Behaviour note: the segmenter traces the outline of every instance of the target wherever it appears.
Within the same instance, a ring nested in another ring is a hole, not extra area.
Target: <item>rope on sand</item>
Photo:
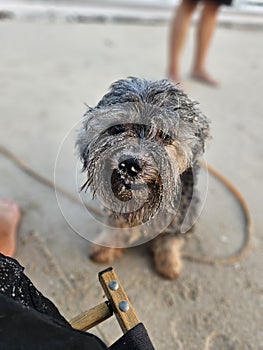
[[[18,166],[21,170],[34,179],[44,185],[60,193],[70,200],[78,204],[83,205],[91,212],[97,216],[103,216],[102,212],[101,211],[86,203],[84,203],[78,198],[74,195],[63,188],[59,186],[55,186],[53,182],[50,180],[41,175],[30,167],[17,156],[4,146],[0,144],[0,153],[1,153],[10,160]]]
[[[183,258],[193,262],[201,263],[209,265],[231,265],[239,261],[245,257],[251,248],[252,238],[252,234],[253,228],[251,214],[248,206],[244,198],[238,189],[227,179],[220,173],[210,165],[200,162],[202,167],[208,170],[208,172],[224,185],[233,196],[237,200],[241,207],[245,223],[244,240],[241,248],[236,253],[226,257],[197,256],[183,252],[182,255]]]
[[[242,210],[245,222],[244,243],[237,253],[231,255],[226,257],[218,257],[202,256],[204,255],[196,256],[183,251],[182,255],[183,258],[193,262],[211,265],[231,265],[239,261],[247,255],[251,247],[252,237],[252,220],[249,208],[244,198],[240,192],[233,184],[220,173],[211,166],[200,162],[201,166],[206,169],[220,182],[229,190],[239,203]],[[0,144],[0,152],[19,167],[25,173],[44,185],[60,193],[73,202],[83,205],[84,204],[88,210],[97,216],[103,216],[101,211],[86,203],[82,203],[82,201],[71,193],[59,186],[55,186],[53,182],[38,173],[21,160],[13,153],[4,146]]]

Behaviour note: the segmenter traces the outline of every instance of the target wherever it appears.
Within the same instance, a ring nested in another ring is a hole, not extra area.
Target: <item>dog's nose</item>
[[[139,163],[138,159],[131,157],[133,158],[128,158],[124,160],[119,163],[119,169],[124,172],[124,173],[133,177],[135,177],[142,169]]]

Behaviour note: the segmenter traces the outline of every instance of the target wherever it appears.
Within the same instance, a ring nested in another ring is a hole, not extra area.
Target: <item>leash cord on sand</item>
[[[248,206],[244,198],[238,189],[227,179],[220,173],[211,166],[200,161],[201,166],[205,169],[211,174],[220,182],[224,185],[238,202],[242,210],[245,223],[244,240],[241,248],[236,253],[226,257],[197,256],[183,252],[182,255],[183,258],[193,262],[201,263],[209,265],[230,265],[235,263],[241,260],[248,253],[251,248],[252,238],[252,230],[253,228],[251,214]]]
[[[185,252],[181,253],[183,258],[193,262],[211,265],[230,265],[235,263],[242,259],[247,254],[251,247],[252,235],[252,221],[249,208],[241,193],[221,174],[208,164],[201,163],[201,166],[206,169],[228,189],[237,200],[241,207],[245,221],[245,226],[244,243],[238,252],[227,257],[196,256]],[[0,145],[0,152],[19,167],[25,173],[44,185],[60,193],[73,202],[83,205],[84,204],[87,209],[95,215],[100,217],[103,215],[101,211],[86,203],[82,203],[82,201],[71,193],[59,186],[55,186],[53,182],[38,173],[21,160],[12,152],[2,145]]]
[[[76,203],[83,205],[91,212],[95,215],[98,216],[102,216],[102,212],[93,207],[86,203],[83,203],[81,200],[71,193],[67,191],[63,188],[59,186],[55,186],[53,182],[38,173],[21,160],[13,153],[5,147],[2,145],[0,145],[0,153],[1,153],[10,160],[14,163],[24,172],[28,175],[33,178],[37,181],[50,188],[56,192],[56,191],[60,193],[70,200]]]

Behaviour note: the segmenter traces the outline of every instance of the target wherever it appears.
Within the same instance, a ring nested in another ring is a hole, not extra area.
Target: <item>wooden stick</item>
[[[93,327],[107,319],[113,315],[113,311],[109,303],[110,302],[104,302],[94,307],[89,310],[83,312],[75,317],[71,320],[70,321],[71,326],[75,329],[85,331]]]
[[[112,267],[111,267],[99,273],[99,280],[109,301],[118,321],[123,332],[125,333],[135,326],[140,322],[126,294],[119,280]]]

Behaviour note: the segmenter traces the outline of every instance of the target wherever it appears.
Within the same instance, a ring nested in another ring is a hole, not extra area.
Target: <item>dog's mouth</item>
[[[111,188],[116,198],[120,200],[125,202],[131,200],[135,194],[139,192],[140,191],[144,190],[148,187],[146,183],[136,183],[136,177],[126,174],[118,169],[114,169],[112,173],[111,180]]]

